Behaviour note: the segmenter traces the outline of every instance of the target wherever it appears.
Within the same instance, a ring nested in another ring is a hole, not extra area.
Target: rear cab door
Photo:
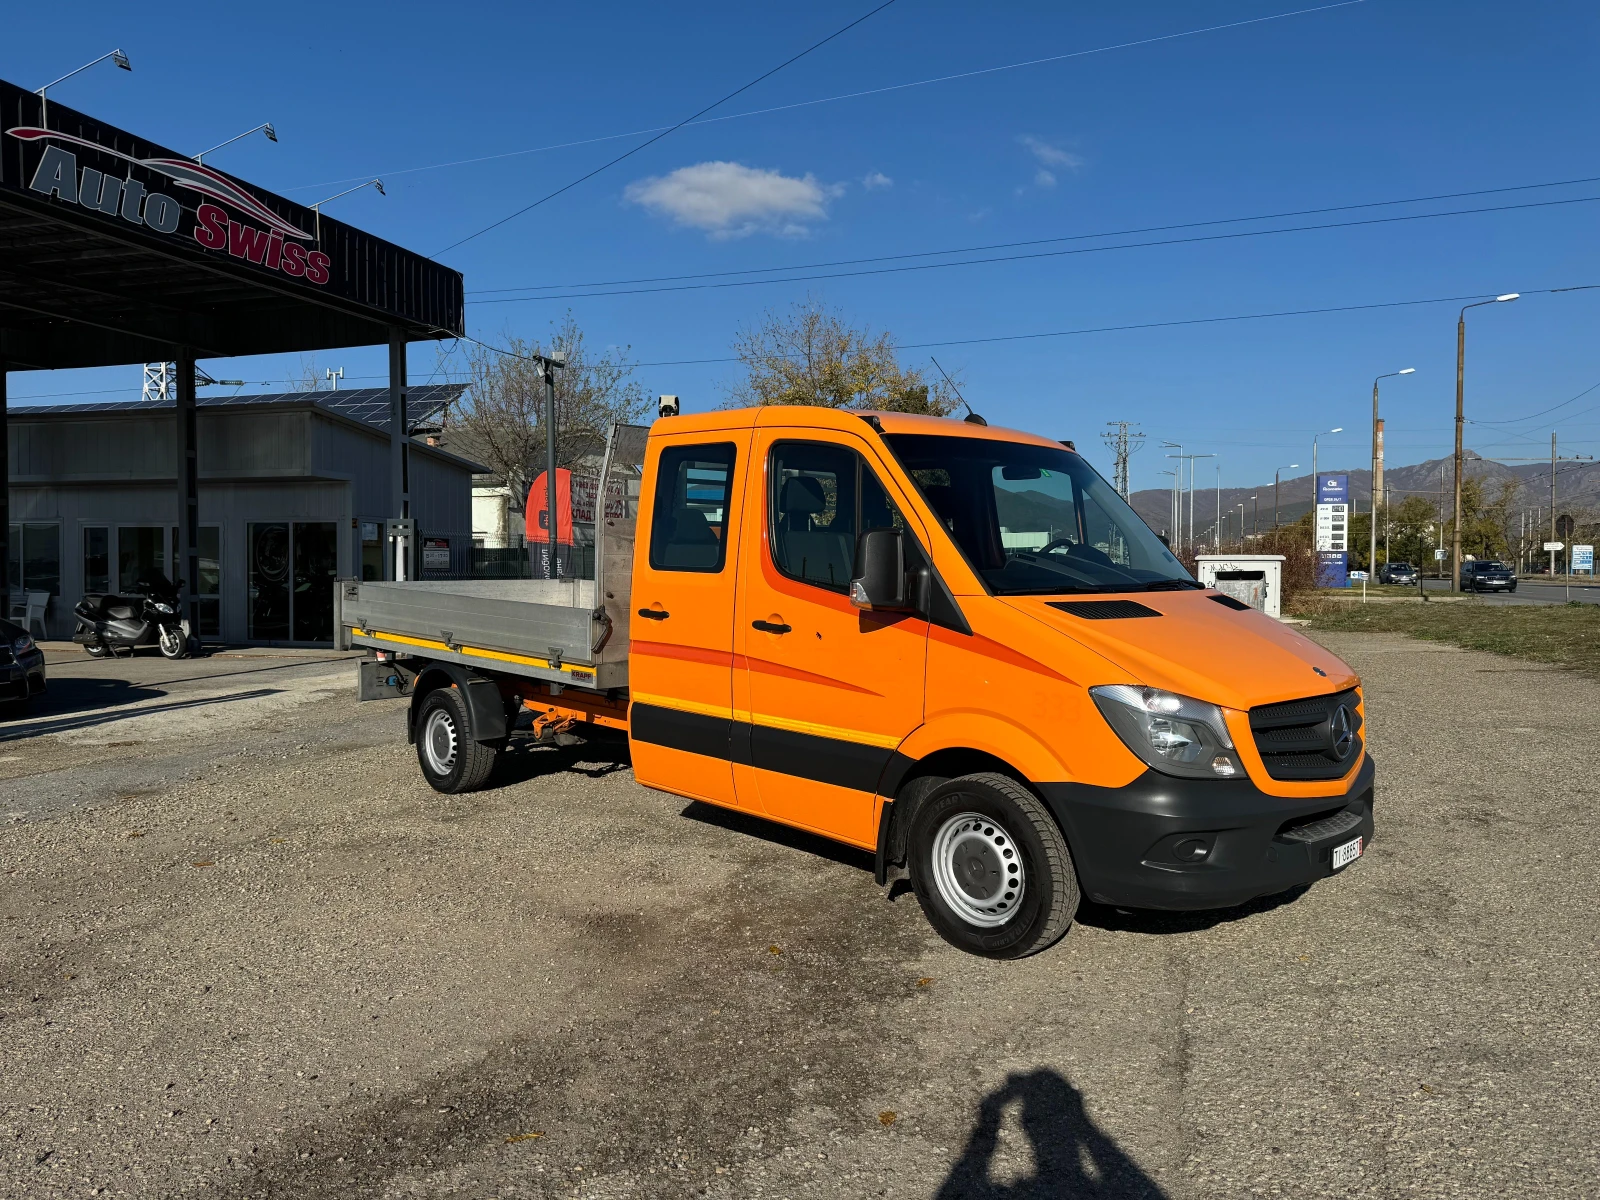
[[[922,722],[928,624],[915,614],[871,614],[855,608],[847,598],[857,536],[865,528],[899,527],[926,546],[924,532],[906,522],[909,506],[866,437],[798,421],[777,409],[766,409],[758,420],[750,455],[750,480],[734,637],[735,675],[736,740],[746,730],[747,745],[735,747],[735,781],[744,806],[789,824],[867,848],[875,845],[878,782],[895,749]]]
[[[666,432],[653,427],[646,457],[646,489],[641,512],[644,531],[635,552],[629,656],[630,738],[635,778],[650,787],[726,806],[738,807],[732,772],[734,606],[753,414],[731,413],[699,418],[670,418]]]

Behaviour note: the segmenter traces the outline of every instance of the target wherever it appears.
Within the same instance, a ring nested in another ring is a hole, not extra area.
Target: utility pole
[[[1276,531],[1279,527],[1280,492],[1281,486],[1281,470],[1286,469],[1298,469],[1298,464],[1290,464],[1275,469],[1274,504],[1274,520],[1273,527]]]
[[[1517,300],[1520,293],[1507,293],[1489,300],[1467,305],[1461,309],[1458,319],[1458,340],[1454,463],[1455,467],[1454,498],[1454,519],[1452,531],[1452,571],[1451,590],[1459,593],[1461,566],[1461,512],[1463,469],[1465,313],[1469,308]]]
[[[531,356],[544,380],[546,393],[545,418],[547,499],[546,512],[548,559],[546,578],[554,579],[559,577],[558,549],[558,534],[559,530],[556,437],[557,431],[554,376],[554,371],[566,366],[564,352],[557,351],[549,356],[538,354]]]
[[[1137,430],[1130,430],[1131,423],[1127,421],[1110,421],[1106,423],[1117,432],[1101,434],[1103,439],[1112,449],[1114,456],[1114,488],[1126,502],[1130,496],[1129,461],[1130,455],[1142,446],[1145,435]]]
[[[1181,444],[1163,440],[1161,444],[1163,448],[1177,449],[1178,454],[1165,456],[1178,459],[1174,476],[1172,503],[1173,535],[1176,547],[1180,552],[1183,546],[1181,497],[1183,449]]]

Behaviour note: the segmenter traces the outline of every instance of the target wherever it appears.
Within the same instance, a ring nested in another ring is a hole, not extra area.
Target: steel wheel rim
[[[158,634],[159,647],[167,657],[177,657],[182,651],[182,641],[177,631],[163,627]]]
[[[933,838],[932,861],[935,886],[942,900],[966,923],[983,928],[995,928],[1013,919],[1025,894],[1026,872],[1015,840],[1000,823],[979,814],[967,812],[951,816],[940,827]]]
[[[457,756],[457,736],[454,722],[450,714],[442,709],[437,709],[430,714],[424,728],[421,744],[430,769],[439,776],[449,775],[455,764]]]

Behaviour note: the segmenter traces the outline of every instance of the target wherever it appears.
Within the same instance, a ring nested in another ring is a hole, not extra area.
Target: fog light
[[[1237,769],[1231,759],[1226,756],[1218,755],[1212,759],[1211,766],[1215,774],[1221,777],[1232,777],[1237,773]]]
[[[1181,862],[1198,862],[1208,857],[1210,846],[1206,841],[1201,839],[1190,839],[1178,843],[1173,849],[1173,857]]]

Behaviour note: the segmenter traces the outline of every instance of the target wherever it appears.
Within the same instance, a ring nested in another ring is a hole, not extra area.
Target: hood
[[[1127,673],[1123,678],[1081,679],[1085,685],[1136,682],[1236,709],[1341,691],[1357,685],[1358,676],[1336,656],[1284,624],[1253,609],[1240,610],[1216,601],[1216,592],[1193,590],[1118,596],[997,597],[998,601],[1025,613],[1061,635],[1101,655]],[[1094,619],[1076,615],[1053,605],[1106,603],[1134,601],[1157,615]]]

